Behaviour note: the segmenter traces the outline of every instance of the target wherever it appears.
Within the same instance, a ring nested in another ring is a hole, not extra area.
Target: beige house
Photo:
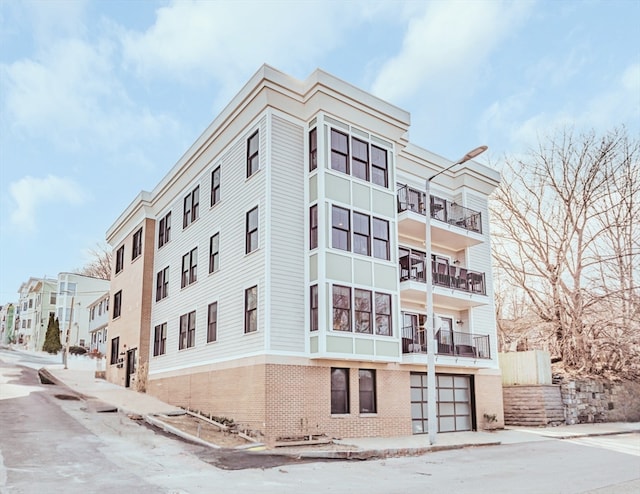
[[[431,197],[425,202],[424,180],[454,163],[408,142],[410,114],[318,69],[302,82],[264,65],[151,192],[142,192],[108,230],[107,239],[114,249],[107,379],[128,386],[137,378],[148,392],[168,402],[225,416],[263,435],[265,440],[313,434],[344,437],[408,435],[427,432],[426,349],[424,331],[427,268],[432,269],[438,399],[437,417],[439,432],[482,429],[485,413],[503,421],[501,380],[497,357],[487,198],[499,181],[499,173],[472,161],[439,175],[431,184]],[[431,260],[425,260],[426,203],[431,215]]]

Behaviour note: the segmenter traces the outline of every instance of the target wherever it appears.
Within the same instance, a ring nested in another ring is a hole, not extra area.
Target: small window
[[[353,137],[351,142],[352,146],[352,158],[351,162],[352,170],[352,175],[364,180],[369,180],[369,147],[368,143]]]
[[[367,369],[359,369],[359,409],[360,413],[377,413],[376,400],[376,371]]]
[[[113,365],[118,363],[119,355],[119,337],[116,337],[111,340],[111,345],[110,364]]]
[[[371,334],[373,333],[372,326],[372,295],[371,291],[359,289],[355,289],[354,292],[355,302],[354,306],[355,316],[355,331],[359,333],[366,333]]]
[[[55,292],[51,292],[50,295],[50,304],[52,304],[52,305],[57,303],[57,293]]]
[[[355,212],[353,214],[353,252],[359,254],[366,255],[370,255],[370,216]]]
[[[121,313],[122,297],[122,290],[121,290],[114,294],[113,315],[113,319],[120,317]]]
[[[33,299],[29,299],[28,302],[28,307],[31,308],[33,307]]]
[[[337,331],[351,331],[351,289],[347,287],[336,285],[333,286],[333,329]]]
[[[199,217],[199,185],[194,190],[184,198],[183,223],[183,228],[187,227]]]
[[[258,286],[254,286],[245,290],[245,333],[249,333],[257,331],[258,325],[258,315],[257,311],[258,301]]]
[[[209,267],[209,273],[213,273],[219,269],[219,233],[217,233],[210,238],[210,244]]]
[[[171,212],[168,212],[160,221],[159,225],[158,238],[158,244],[160,248],[170,240],[171,222]]]
[[[133,236],[132,249],[132,260],[133,260],[140,256],[142,252],[142,235],[143,231],[141,227],[139,230],[135,232]]]
[[[310,331],[318,331],[318,286],[313,284],[310,288]]]
[[[372,174],[371,181],[375,184],[380,185],[384,187],[388,187],[388,174],[387,155],[387,151],[372,144],[371,149]]]
[[[315,249],[318,245],[318,222],[317,209],[317,205],[310,206],[310,249]]]
[[[349,414],[349,369],[345,368],[331,368],[331,414]]]
[[[219,166],[211,173],[211,206],[213,206],[219,202],[220,200],[221,187],[220,183],[221,177],[221,170]]]
[[[376,324],[376,334],[387,336],[392,336],[391,307],[391,294],[375,293],[375,300]]]
[[[256,207],[250,211],[246,213],[246,254],[250,253],[258,248],[259,239],[258,234],[258,226],[259,222],[258,211],[258,207]]]
[[[345,134],[334,129],[331,129],[331,168],[346,174],[349,174],[349,170],[348,157],[349,153],[348,146],[348,136]]]
[[[309,133],[309,171],[314,171],[317,167],[317,128],[313,128]]]
[[[217,301],[208,305],[208,310],[207,333],[207,342],[212,342],[217,340]]]
[[[169,267],[167,267],[157,273],[156,294],[156,301],[162,300],[168,296],[168,285],[169,281],[168,279],[169,271]]]
[[[121,272],[123,270],[124,266],[124,245],[123,245],[116,251],[116,255],[115,272],[117,274]]]
[[[389,226],[388,221],[376,218],[373,218],[373,256],[380,259],[388,260],[390,259],[389,236]]]
[[[247,140],[247,167],[246,174],[247,178],[254,174],[259,168],[259,131],[257,131]]]
[[[167,322],[159,325],[155,326],[154,333],[154,342],[153,355],[156,356],[166,354],[166,352]]]
[[[180,317],[179,349],[189,348],[195,346],[195,333],[196,313],[197,312],[193,311]]]
[[[335,248],[348,251],[350,250],[350,211],[346,209],[335,206],[332,206],[332,247]]]
[[[197,246],[188,253],[183,256],[182,261],[182,266],[181,289],[193,283],[197,280]]]

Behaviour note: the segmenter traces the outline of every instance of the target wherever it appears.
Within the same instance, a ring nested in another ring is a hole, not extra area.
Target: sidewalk
[[[489,431],[444,433],[438,434],[434,445],[430,445],[428,435],[420,435],[389,437],[350,438],[335,440],[330,445],[310,447],[306,446],[277,448],[263,452],[271,454],[281,454],[321,458],[347,458],[360,459],[420,455],[428,452],[479,446],[489,446],[540,441],[640,432],[640,423],[622,423],[618,422],[549,427],[509,427],[503,430]],[[93,369],[70,362],[68,370],[60,364],[46,365],[43,371],[53,382],[67,387],[87,400],[88,406],[100,412],[115,408],[121,413],[142,417],[146,419],[155,415],[168,415],[180,413],[184,410],[165,403],[149,395],[116,385],[95,377],[95,362]],[[194,438],[174,430],[170,431],[190,440]]]

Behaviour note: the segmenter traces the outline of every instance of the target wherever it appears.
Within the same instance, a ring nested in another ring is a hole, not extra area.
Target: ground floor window
[[[359,407],[360,413],[377,413],[376,398],[376,371],[368,369],[359,369]]]
[[[111,345],[110,364],[112,365],[118,363],[119,347],[119,337],[116,337],[111,340]]]
[[[349,414],[349,369],[345,368],[331,368],[331,414]]]

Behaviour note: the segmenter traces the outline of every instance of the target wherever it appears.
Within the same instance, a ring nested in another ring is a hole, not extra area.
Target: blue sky
[[[578,130],[604,130],[624,124],[636,136],[640,130],[640,0],[524,1],[242,1],[20,1],[0,0],[0,304],[17,300],[17,288],[30,277],[52,276],[81,267],[88,259],[88,251],[103,240],[107,229],[141,189],[150,191],[263,62],[304,80],[317,66],[412,113],[411,141],[453,160],[481,143],[491,148],[478,160],[499,167],[502,156],[522,153],[542,136],[567,124]]]

